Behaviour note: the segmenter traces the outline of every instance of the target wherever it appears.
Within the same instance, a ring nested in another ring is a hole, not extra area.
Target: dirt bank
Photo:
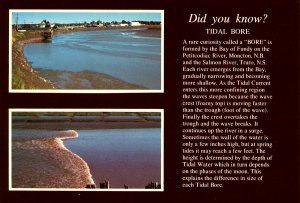
[[[67,71],[63,71],[44,69],[36,69],[38,74],[54,83],[59,89],[66,89],[70,90],[72,89],[77,90],[88,89],[101,90],[106,89],[104,90],[114,89],[112,90],[121,89],[128,89],[132,90],[137,89],[146,89],[144,87],[129,83],[116,78],[109,75],[92,71],[87,70],[78,72]]]
[[[144,37],[153,37],[160,38],[161,36],[161,28],[159,27],[149,27],[147,28],[142,28],[134,29],[130,29],[126,32],[135,32],[136,35]]]

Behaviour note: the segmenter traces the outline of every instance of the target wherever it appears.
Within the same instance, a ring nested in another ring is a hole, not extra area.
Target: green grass
[[[15,89],[24,89],[25,87],[25,82],[22,78],[23,73],[19,65],[13,63],[12,66],[12,88]],[[29,33],[25,32],[19,32],[13,31],[12,34],[12,41],[13,43],[19,40],[24,39],[27,35]]]
[[[23,32],[19,32],[13,31],[12,34],[12,41],[13,43],[19,40],[21,40],[25,38],[30,35],[30,32],[29,31]]]
[[[25,38],[26,34],[22,32],[13,32],[12,35],[12,41],[13,43],[24,38]]]
[[[12,88],[15,89],[24,89],[25,86],[24,81],[22,78],[22,72],[19,66],[15,64],[12,64]]]

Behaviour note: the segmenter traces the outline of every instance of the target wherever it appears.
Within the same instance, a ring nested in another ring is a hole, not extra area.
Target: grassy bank
[[[20,64],[15,61],[13,61],[12,66],[12,85],[13,89],[24,89],[25,85],[25,82],[22,76],[23,75],[24,75],[22,70]],[[25,39],[28,34],[29,33],[13,32],[12,39],[12,43],[13,47],[15,42],[16,43],[17,41]]]
[[[43,38],[39,33],[29,32],[17,32],[13,31],[12,34],[12,89],[56,89],[56,86],[52,82],[45,79],[40,76],[31,66],[25,58],[23,54],[23,49],[25,44],[44,40]]]

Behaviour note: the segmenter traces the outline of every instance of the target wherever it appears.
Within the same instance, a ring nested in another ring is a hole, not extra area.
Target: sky
[[[158,11],[144,11],[146,12],[136,11],[127,12],[121,11],[92,11],[94,10],[89,11],[79,12],[75,11],[69,12],[61,11],[63,12],[35,11],[36,12],[28,11],[18,11],[14,10],[16,11],[12,11],[12,24],[16,24],[16,17],[18,14],[18,23],[21,24],[25,23],[28,24],[36,24],[40,22],[45,19],[51,23],[83,23],[84,21],[88,22],[102,20],[100,21],[106,22],[117,21],[119,22],[123,20],[130,21],[161,21],[161,13]]]

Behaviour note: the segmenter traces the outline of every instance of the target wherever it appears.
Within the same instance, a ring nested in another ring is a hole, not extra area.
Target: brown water
[[[86,161],[91,171],[92,177],[99,188],[99,182],[103,182],[107,179],[110,183],[110,188],[123,188],[125,183],[127,185],[132,189],[137,188],[145,188],[146,185],[152,181],[155,182],[161,182],[161,137],[160,128],[142,128],[138,129],[112,129],[90,130],[77,130],[79,137],[75,139],[64,140],[64,145],[70,150],[78,155]]]

